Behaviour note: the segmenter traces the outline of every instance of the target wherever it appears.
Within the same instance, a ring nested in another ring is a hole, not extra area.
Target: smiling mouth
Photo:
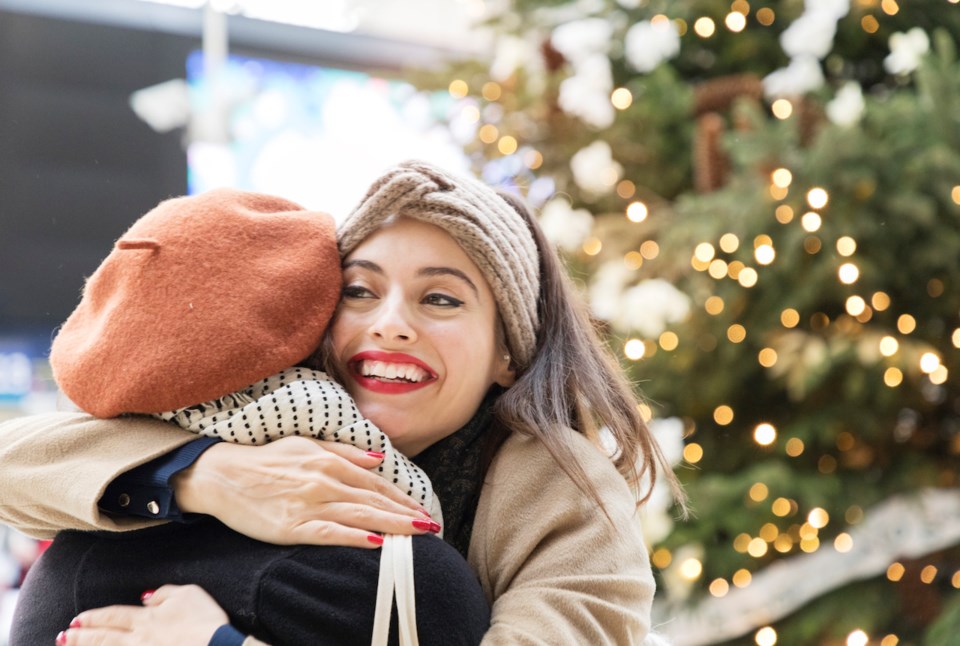
[[[428,381],[434,378],[428,371],[417,365],[405,363],[395,363],[371,360],[361,360],[353,363],[352,368],[355,374],[370,379],[374,379],[383,383],[416,384]]]

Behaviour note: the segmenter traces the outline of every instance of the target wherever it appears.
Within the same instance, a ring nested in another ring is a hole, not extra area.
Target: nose
[[[383,342],[408,344],[417,340],[417,334],[415,328],[411,321],[410,313],[400,294],[392,294],[381,300],[371,321],[368,332],[373,338]]]

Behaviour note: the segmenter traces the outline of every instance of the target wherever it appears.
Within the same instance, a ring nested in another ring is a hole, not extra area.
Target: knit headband
[[[455,176],[423,161],[406,161],[389,170],[375,181],[362,201],[338,228],[338,238],[341,257],[345,257],[391,216],[407,217],[440,227],[454,239],[479,269],[493,292],[505,329],[508,348],[516,366],[522,369],[530,365],[536,348],[536,336],[539,329],[538,304],[540,288],[538,251],[532,234],[523,217],[489,187],[473,179]]]

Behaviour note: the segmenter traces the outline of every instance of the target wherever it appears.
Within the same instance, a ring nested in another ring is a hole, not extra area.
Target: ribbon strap
[[[384,535],[384,542],[381,549],[381,556],[373,631],[371,646],[386,646],[389,634],[393,598],[395,592],[398,612],[399,640],[400,646],[419,646],[416,617],[412,541],[412,537],[405,535]]]

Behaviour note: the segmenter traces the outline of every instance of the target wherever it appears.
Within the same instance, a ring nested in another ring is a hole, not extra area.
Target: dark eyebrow
[[[449,267],[423,267],[416,272],[420,276],[452,276],[458,278],[467,284],[473,291],[479,297],[479,291],[473,281],[461,270]],[[356,267],[370,271],[379,274],[384,274],[383,268],[371,261],[359,259],[344,261],[342,268],[345,270],[352,267]]]

